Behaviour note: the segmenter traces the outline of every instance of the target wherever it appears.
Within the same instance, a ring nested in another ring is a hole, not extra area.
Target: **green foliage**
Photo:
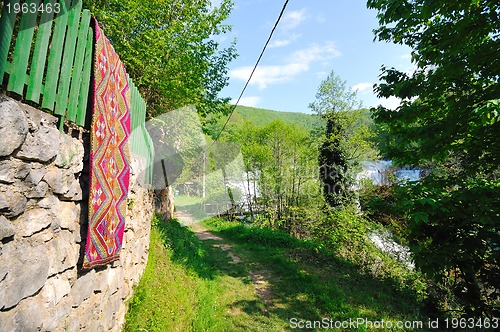
[[[237,105],[235,110],[228,123],[225,130],[222,134],[221,139],[230,140],[233,135],[246,123],[250,123],[258,127],[263,127],[274,121],[278,120],[288,125],[294,125],[301,129],[305,130],[309,132],[318,127],[323,125],[321,119],[311,114],[270,110]],[[213,137],[219,134],[222,127],[227,120],[227,116],[223,115],[213,117],[207,131]]]
[[[375,119],[381,135],[380,146],[384,154],[400,165],[422,165],[432,174],[415,185],[404,186],[395,196],[411,220],[409,237],[418,266],[436,281],[448,289],[467,316],[498,315],[499,299],[498,286],[498,238],[499,203],[498,178],[500,167],[500,130],[498,97],[500,93],[499,31],[500,21],[498,1],[409,1],[368,0],[368,8],[377,9],[380,26],[375,32],[377,40],[409,45],[412,49],[412,59],[417,69],[412,73],[405,73],[392,68],[382,67],[382,82],[375,88],[380,98],[394,96],[402,99],[401,105],[395,112],[380,106],[375,110]]]
[[[372,320],[398,321],[426,319],[420,316],[420,296],[418,292],[418,280],[405,275],[403,284],[396,280],[400,277],[375,277],[364,271],[350,261],[331,254],[328,250],[319,248],[313,241],[299,240],[281,231],[246,226],[220,219],[209,219],[205,224],[223,238],[223,242],[214,240],[200,241],[190,229],[183,227],[176,221],[162,222],[155,217],[151,231],[151,240],[148,262],[145,272],[130,301],[124,331],[281,331],[290,329],[290,317],[312,320],[321,320],[327,314],[332,320],[345,320],[363,317]],[[230,246],[230,251],[242,260],[236,264],[231,264],[225,245]],[[264,299],[255,293],[262,292],[262,284],[268,285],[269,293]],[[254,283],[251,275],[262,277],[262,283]],[[397,275],[397,270],[391,270],[391,276]],[[360,327],[362,331],[375,329]]]
[[[491,181],[480,179],[474,180],[470,179],[457,183],[429,177],[417,185],[405,188],[403,203],[408,212],[410,220],[410,244],[413,248],[416,264],[425,273],[449,287],[455,296],[465,308],[467,315],[477,315],[483,313],[494,316],[499,314],[498,302],[500,285],[500,230],[499,226],[500,214],[499,204],[500,180]]]
[[[398,196],[394,192],[399,188],[388,185],[375,185],[370,179],[365,179],[360,183],[359,196],[359,200],[360,206],[363,211],[364,215],[389,229],[397,242],[406,245],[408,244],[409,233],[408,228],[409,226],[408,219],[404,214],[404,210],[396,200]]]
[[[313,233],[315,238],[319,239],[325,243],[336,252],[342,256],[352,259],[363,259],[362,255],[359,255],[363,249],[368,245],[367,237],[368,227],[366,220],[358,217],[353,213],[346,209],[329,209],[314,227]]]
[[[469,169],[490,169],[498,166],[500,143],[497,134],[500,130],[500,122],[492,120],[498,117],[498,105],[495,101],[500,94],[498,79],[500,72],[498,53],[500,42],[498,31],[500,24],[498,1],[435,1],[431,2],[420,0],[411,2],[403,1],[370,0],[367,7],[379,10],[380,27],[376,31],[376,36],[379,40],[405,44],[413,48],[412,58],[417,68],[411,75],[392,68],[383,67],[381,78],[384,82],[376,87],[379,97],[395,96],[404,100],[397,113],[381,107],[377,108],[376,119],[385,125],[393,143],[391,156],[402,164],[417,165],[426,160],[445,160],[450,152],[463,153]]]
[[[328,77],[320,84],[316,97],[316,101],[310,104],[310,108],[327,124],[320,134],[320,139],[321,144],[319,157],[320,177],[323,183],[323,193],[326,201],[331,206],[341,206],[350,204],[354,198],[351,190],[354,174],[360,161],[370,159],[376,156],[371,139],[373,135],[373,126],[367,119],[366,110],[357,110],[361,105],[357,100],[355,92],[349,89],[344,81],[332,71]]]
[[[108,1],[94,0],[85,1],[85,5],[97,19],[127,68],[127,72],[133,79],[148,104],[148,116],[153,117],[171,110],[194,104],[201,115],[206,115],[215,112],[222,112],[227,114],[226,99],[219,98],[218,94],[227,83],[227,64],[236,57],[234,44],[222,50],[213,37],[226,34],[231,27],[223,23],[232,9],[232,1],[222,0],[216,8],[210,0],[193,1],[153,0],[138,1],[126,0],[116,0]]]
[[[297,239],[282,231],[261,227],[247,227],[242,224],[231,222],[221,218],[212,218],[205,223],[211,227],[211,228],[223,231],[224,235],[234,240],[259,243],[265,246],[280,248],[292,248],[304,242]]]
[[[320,177],[323,183],[323,194],[327,203],[332,207],[339,207],[347,205],[353,200],[353,193],[350,189],[353,182],[352,168],[348,161],[345,138],[346,131],[343,122],[344,117],[343,114],[332,113],[329,117],[328,115],[325,137],[320,149],[319,161],[320,173]]]
[[[351,90],[347,87],[346,82],[342,80],[340,76],[336,75],[332,70],[328,76],[320,85],[316,97],[316,101],[309,105],[312,111],[322,118],[326,118],[331,114],[345,112],[360,108],[361,104],[357,99],[356,92]]]
[[[289,125],[279,120],[275,120],[265,126],[259,127],[247,122],[243,124],[240,128],[231,138],[240,145],[244,160],[247,177],[246,181],[247,191],[257,193],[254,188],[258,188],[259,198],[256,194],[248,198],[248,204],[251,210],[251,215],[255,211],[265,214],[271,224],[288,229],[292,226],[294,212],[292,208],[304,206],[313,202],[317,197],[318,186],[316,161],[317,157],[314,141],[306,131],[294,125]]]
[[[426,319],[421,316],[420,307],[425,294],[424,284],[418,274],[406,270],[368,244],[362,230],[368,226],[367,222],[344,210],[331,212],[323,221],[322,234],[308,239],[298,239],[281,231],[255,226],[249,227],[238,223],[216,218],[205,221],[205,225],[227,240],[231,241],[238,256],[270,272],[273,277],[268,279],[275,295],[279,297],[279,306],[269,310],[269,315],[278,314],[288,320],[296,315],[306,319],[323,318],[326,311],[329,317],[335,320],[363,317],[372,319],[397,320]],[[349,227],[355,228],[355,241],[349,235]],[[359,244],[353,249],[353,243]],[[339,226],[343,230],[335,230]]]
[[[237,106],[236,113],[246,122],[251,122],[257,126],[264,126],[276,120],[280,120],[286,124],[291,125],[295,125],[300,128],[309,131],[320,125],[320,120],[313,115],[309,114],[293,112],[287,112],[275,111],[257,108],[242,106]]]

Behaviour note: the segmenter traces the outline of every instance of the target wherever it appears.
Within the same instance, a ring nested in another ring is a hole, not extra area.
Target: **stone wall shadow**
[[[80,176],[80,187],[82,191],[82,200],[80,204],[80,214],[79,219],[80,231],[79,229],[81,239],[80,246],[80,252],[78,262],[77,261],[78,277],[79,277],[91,270],[82,270],[88,231],[89,215],[89,207],[88,203],[89,199],[90,181],[90,133],[81,132],[81,138],[84,148],[83,169]]]

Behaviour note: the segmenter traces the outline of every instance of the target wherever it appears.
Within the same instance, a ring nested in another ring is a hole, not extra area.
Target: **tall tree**
[[[85,6],[90,9],[125,64],[130,75],[148,104],[148,116],[153,117],[171,110],[194,104],[202,116],[216,112],[227,113],[226,99],[219,97],[219,93],[228,82],[227,65],[236,56],[234,43],[227,48],[221,49],[215,38],[230,31],[230,26],[223,23],[232,9],[232,0],[221,0],[219,6],[213,6],[213,0],[145,0],[141,1],[125,0],[85,0]]]
[[[398,163],[416,165],[427,164],[442,165],[416,185],[406,188],[403,196],[411,224],[410,237],[417,265],[436,281],[446,283],[456,295],[468,316],[497,315],[500,292],[499,245],[500,241],[500,183],[499,179],[500,133],[500,83],[500,4],[497,0],[439,1],[369,0],[367,6],[378,10],[379,28],[374,32],[379,40],[409,45],[412,49],[412,59],[417,69],[412,73],[406,73],[393,68],[382,67],[382,82],[376,88],[379,97],[396,96],[403,101],[395,112],[380,106],[375,110],[376,121],[383,129],[386,140],[384,145],[385,153]],[[450,165],[453,171],[447,170]]]
[[[352,139],[353,135],[347,130],[352,120],[352,111],[361,106],[356,97],[356,92],[347,87],[346,82],[344,81],[332,71],[329,75],[320,85],[316,96],[316,100],[308,106],[320,117],[326,121],[326,127],[322,136],[319,159],[320,171],[320,177],[323,183],[323,194],[327,203],[333,207],[341,206],[349,202],[350,196],[350,188],[352,180],[352,170],[358,161],[351,153],[354,143]]]

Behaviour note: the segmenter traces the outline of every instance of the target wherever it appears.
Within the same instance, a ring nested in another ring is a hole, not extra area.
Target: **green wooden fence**
[[[28,101],[44,110],[60,116],[61,129],[65,119],[82,127],[86,126],[86,121],[93,61],[93,30],[90,24],[91,12],[82,9],[82,0],[6,0],[2,7],[0,21],[0,81],[3,90],[16,94],[22,101]],[[148,159],[148,165],[152,165],[154,151],[152,141],[144,126],[146,105],[134,84],[129,78],[131,97],[131,118],[132,124],[131,151]],[[145,181],[151,183],[152,171],[148,168]]]
[[[44,109],[62,117],[61,124],[65,119],[81,126],[85,125],[88,96],[93,58],[92,52],[93,46],[93,33],[90,23],[91,16],[89,10],[82,10],[82,0],[44,0],[44,5],[52,4],[51,10],[38,11],[40,0],[21,1],[17,0],[9,0],[4,3],[0,21],[0,77],[8,76],[6,90],[14,93],[26,100],[39,105]]]
[[[153,179],[154,155],[154,146],[151,138],[145,127],[146,105],[137,88],[127,74],[131,97],[131,109],[134,110],[131,114],[131,127],[130,148],[132,152],[144,158],[148,161],[144,179],[146,183],[152,184]]]

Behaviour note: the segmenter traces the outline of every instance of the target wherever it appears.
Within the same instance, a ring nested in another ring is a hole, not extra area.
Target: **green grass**
[[[269,311],[271,315],[277,315],[282,321],[287,321],[292,317],[298,317],[309,320],[319,320],[325,317],[342,321],[361,317],[372,320],[407,321],[421,320],[421,307],[418,293],[410,287],[405,287],[395,277],[376,278],[348,260],[335,256],[330,252],[320,249],[317,243],[296,239],[283,232],[257,227],[248,227],[240,224],[219,219],[212,219],[205,222],[206,226],[233,244],[235,253],[241,256],[243,260],[256,264],[272,272],[271,285],[279,302],[277,308]]]
[[[346,260],[322,251],[314,243],[295,239],[282,232],[254,227],[249,227],[219,219],[210,219],[203,224],[224,238],[223,242],[231,246],[231,251],[241,258],[241,263],[233,264],[225,251],[215,246],[216,240],[199,241],[190,229],[181,227],[177,221],[155,222],[152,229],[149,261],[145,272],[130,303],[124,331],[284,331],[290,329],[290,319],[320,320],[324,318],[339,320],[362,317],[373,320],[419,320],[420,307],[417,295],[410,289],[405,289],[389,278],[380,279],[362,271],[355,265]],[[271,291],[269,300],[265,302],[257,296],[250,275],[251,270],[265,275]]]
[[[274,322],[265,317],[256,319],[240,309],[242,303],[253,310],[262,311],[263,306],[256,295],[251,280],[243,264],[232,265],[226,252],[211,245],[214,241],[201,241],[188,229],[180,226],[177,221],[161,222],[156,221],[152,227],[149,258],[145,272],[130,301],[124,331],[272,331],[282,322]]]

